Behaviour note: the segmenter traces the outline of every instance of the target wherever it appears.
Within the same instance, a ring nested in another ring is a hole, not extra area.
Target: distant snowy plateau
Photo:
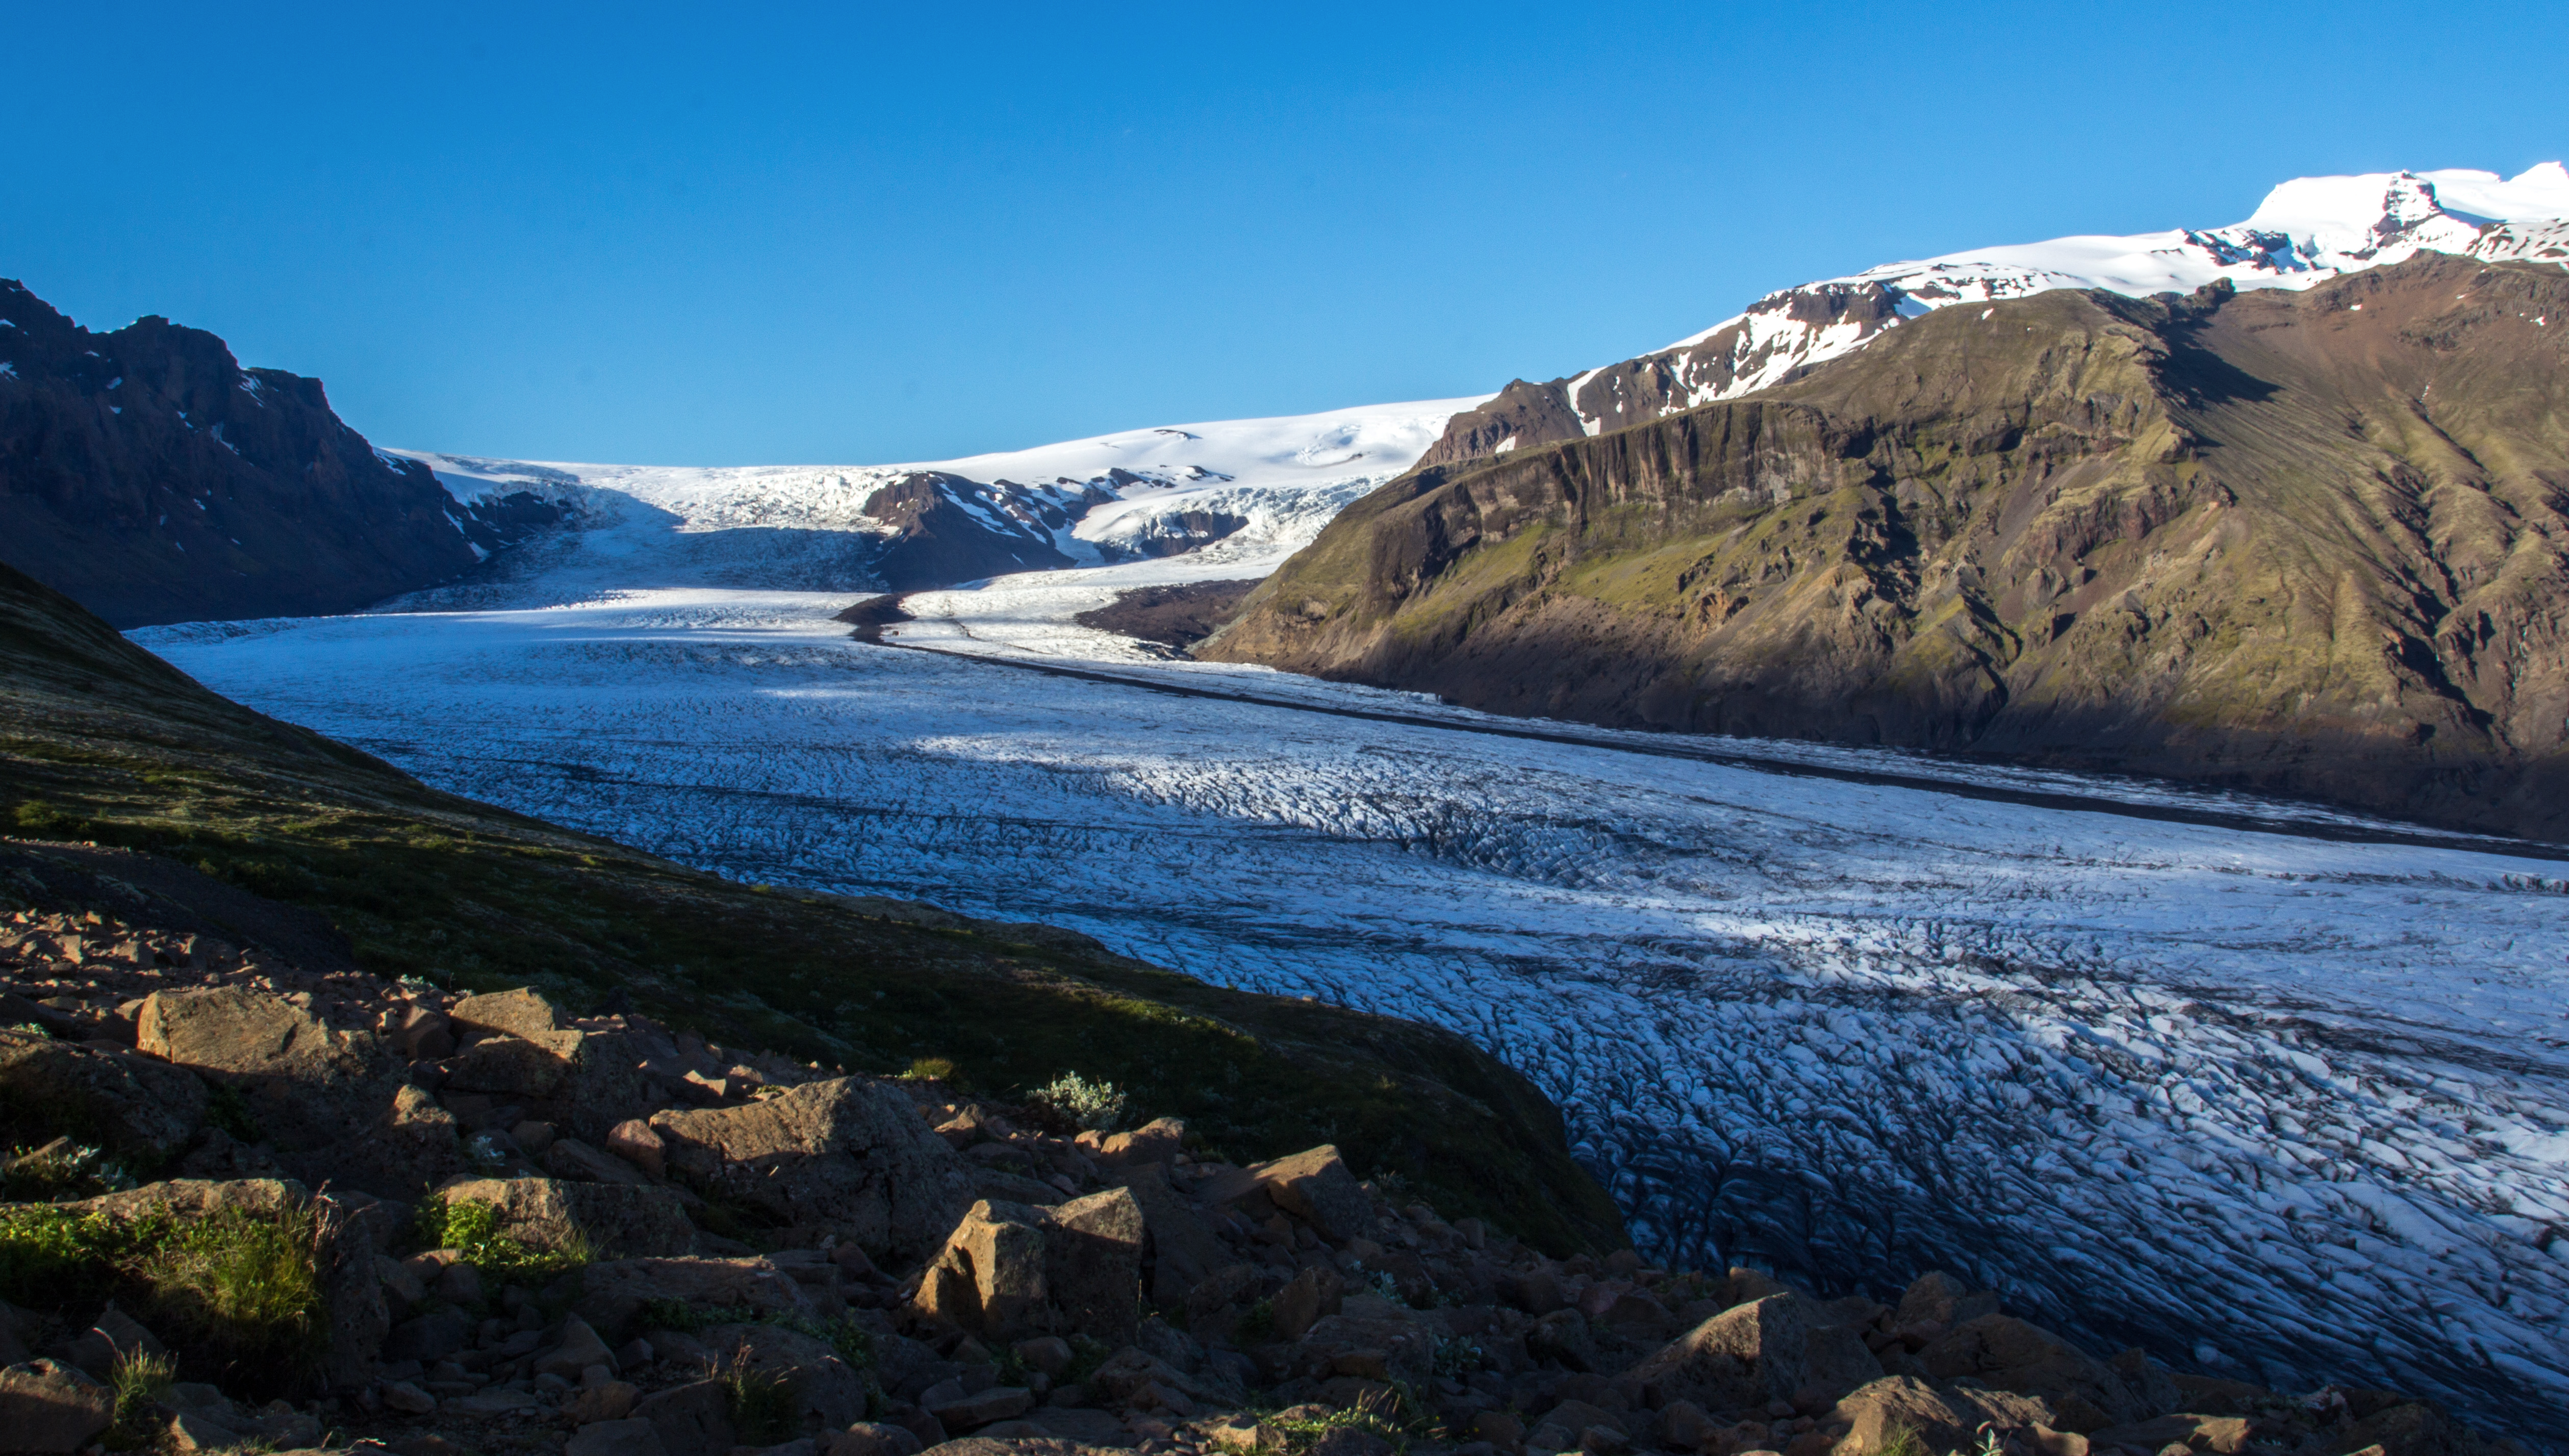
[[[574,526],[501,552],[469,579],[359,616],[147,628],[131,635],[223,693],[380,753],[435,784],[749,880],[929,899],[969,913],[1056,922],[1209,980],[1430,1019],[1475,1036],[1562,1102],[1582,1156],[1616,1192],[1646,1248],[1698,1263],[1749,1262],[1876,1291],[1938,1265],[2003,1288],[2016,1307],[2109,1349],[2137,1340],[2174,1362],[2300,1389],[2336,1377],[2426,1392],[2519,1433],[2569,1436],[2569,866],[2516,848],[2206,792],[1789,743],[1643,735],[1488,717],[1410,696],[1190,660],[1071,622],[1133,584],[1264,575],[1343,506],[1409,467],[1469,400],[1152,430],[927,466],[710,470],[546,465],[423,454],[461,500],[526,492],[572,505]],[[2420,249],[2569,258],[2569,174],[2550,164],[2510,181],[2458,172],[2289,182],[2238,228],[2003,248],[1867,273],[1920,309],[2056,287],[2296,286]],[[914,595],[883,646],[853,640],[832,615],[863,597],[874,492],[924,471],[1002,530],[1034,534],[1076,564]]]

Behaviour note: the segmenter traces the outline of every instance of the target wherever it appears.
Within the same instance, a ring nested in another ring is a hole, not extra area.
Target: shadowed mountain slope
[[[1416,471],[1351,508],[1251,597],[1242,615],[1196,654],[1442,694],[1479,708],[1624,725],[1909,746],[2307,795],[2445,825],[2556,839],[2569,829],[2569,275],[2554,267],[2428,254],[2292,293],[2209,287],[2185,299],[2064,291],[1925,316],[1797,382],[1607,435]]]
[[[365,970],[484,989],[534,983],[573,1010],[624,1006],[731,1041],[873,1072],[900,1071],[918,1057],[947,1057],[975,1087],[997,1093],[1038,1087],[1071,1069],[1127,1087],[1140,1107],[1185,1117],[1216,1148],[1245,1160],[1334,1141],[1366,1172],[1395,1172],[1532,1241],[1560,1250],[1621,1247],[1625,1238],[1614,1205],[1569,1156],[1558,1112],[1527,1081],[1460,1037],[1424,1025],[1308,1002],[1230,991],[1110,953],[1087,937],[1045,926],[974,921],[918,903],[837,897],[737,884],[426,787],[383,761],[219,698],[60,594],[0,565],[0,798],[26,842],[0,852],[0,904],[69,910],[105,877],[140,922],[209,928],[302,957],[346,955]]]

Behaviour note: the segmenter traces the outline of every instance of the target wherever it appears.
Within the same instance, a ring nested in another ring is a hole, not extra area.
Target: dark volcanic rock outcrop
[[[877,490],[863,509],[888,530],[875,569],[888,589],[899,591],[928,589],[1015,571],[1063,568],[1076,563],[1054,546],[1055,533],[1068,530],[1091,506],[1115,499],[1112,492],[1094,484],[1053,490],[1021,487],[1004,481],[986,485],[943,472],[918,472]]]
[[[153,316],[105,334],[79,327],[15,281],[0,282],[0,556],[120,625],[343,611],[452,577],[480,560],[446,494],[423,465],[385,458],[333,414],[319,381],[274,370],[240,368],[220,338]],[[507,520],[468,523],[484,551],[550,515],[503,507]]]
[[[2140,299],[2066,291],[1920,318],[1797,382],[1608,435],[1414,472],[1351,508],[1254,594],[1241,617],[1196,654],[1443,694],[1478,707],[1625,725],[1912,746],[2310,795],[2445,825],[2554,838],[2569,834],[2569,275],[2554,267],[2428,255],[2308,290]]]

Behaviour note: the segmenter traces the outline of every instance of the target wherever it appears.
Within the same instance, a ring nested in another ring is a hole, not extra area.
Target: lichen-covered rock
[[[923,1124],[909,1096],[888,1081],[851,1077],[810,1083],[748,1106],[660,1112],[651,1118],[669,1173],[715,1196],[763,1210],[784,1224],[830,1226],[877,1257],[917,1257],[951,1228],[972,1180],[968,1165]]]
[[[156,1167],[183,1152],[204,1120],[208,1096],[202,1083],[190,1072],[144,1057],[17,1031],[0,1031],[0,1141],[34,1147],[62,1135],[100,1147],[131,1161]]]

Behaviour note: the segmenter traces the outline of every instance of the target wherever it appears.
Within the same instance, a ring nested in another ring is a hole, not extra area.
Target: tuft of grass
[[[793,1389],[783,1373],[755,1368],[748,1346],[744,1342],[716,1372],[714,1377],[722,1384],[737,1443],[761,1448],[791,1439],[799,1426]]]
[[[1047,1106],[1083,1129],[1101,1132],[1117,1131],[1127,1124],[1130,1098],[1110,1080],[1090,1080],[1071,1070],[1031,1094],[1029,1100]]]
[[[1934,1456],[1918,1428],[1909,1422],[1895,1422],[1887,1430],[1884,1443],[1876,1456]]]
[[[169,1354],[153,1354],[138,1348],[119,1355],[109,1381],[114,1394],[114,1420],[109,1441],[118,1449],[135,1449],[150,1446],[158,1433],[156,1403],[177,1379],[177,1360]]]
[[[943,1057],[918,1057],[912,1060],[907,1069],[899,1074],[901,1080],[940,1082],[960,1088],[961,1079],[958,1067],[952,1059]]]
[[[265,1217],[234,1212],[184,1225],[135,1272],[149,1283],[156,1320],[175,1333],[176,1342],[197,1353],[225,1375],[270,1384],[298,1384],[322,1356],[329,1336],[317,1252],[325,1234],[319,1218],[308,1208]]]

